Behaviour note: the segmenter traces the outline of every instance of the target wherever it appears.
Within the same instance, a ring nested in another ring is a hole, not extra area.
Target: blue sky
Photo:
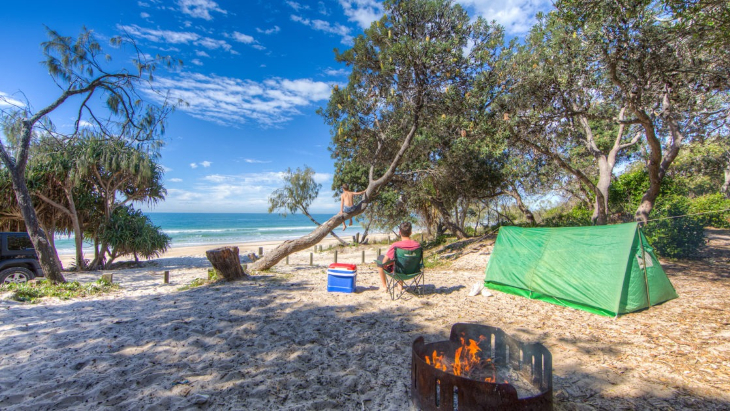
[[[52,1],[5,2],[0,19],[0,108],[7,108],[9,103],[28,104],[36,110],[45,106],[59,95],[58,89],[39,63],[42,59],[40,43],[46,40],[44,25],[66,36],[76,36],[84,25],[95,32],[100,41],[125,32],[132,36],[143,51],[150,54],[168,54],[184,60],[184,67],[173,72],[157,72],[156,86],[184,99],[189,105],[174,112],[168,120],[161,163],[165,168],[166,200],[147,211],[168,212],[265,212],[268,206],[267,195],[282,185],[281,171],[306,165],[314,169],[323,189],[310,211],[321,213],[338,212],[339,204],[331,191],[333,164],[327,149],[331,134],[315,110],[325,104],[334,85],[347,83],[348,70],[334,61],[333,48],[348,49],[354,38],[382,14],[381,2],[368,0],[276,1],[149,0],[132,1]],[[523,36],[534,21],[535,12],[549,10],[550,2],[541,0],[490,1],[486,0],[464,0],[459,2],[475,17],[481,16],[504,25],[509,36]],[[73,111],[70,107],[52,114],[52,119],[60,130],[73,124]]]

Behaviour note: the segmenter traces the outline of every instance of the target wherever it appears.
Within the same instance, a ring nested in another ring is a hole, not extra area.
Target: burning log
[[[540,344],[528,344],[520,342],[497,328],[473,324],[454,324],[449,341],[426,344],[421,336],[413,342],[411,394],[415,406],[423,411],[434,410],[444,411],[459,410],[548,410],[552,409],[552,363],[550,352]]]
[[[206,251],[206,255],[213,266],[227,281],[232,281],[248,277],[240,264],[239,251],[238,247],[232,246],[234,247],[223,247]]]

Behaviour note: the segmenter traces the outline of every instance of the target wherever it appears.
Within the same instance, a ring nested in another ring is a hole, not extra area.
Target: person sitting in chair
[[[421,248],[421,244],[418,242],[410,238],[412,230],[412,226],[410,222],[404,222],[400,224],[399,229],[401,240],[392,244],[387,251],[385,255],[378,256],[376,263],[378,267],[378,271],[383,289],[387,292],[387,287],[385,271],[392,272],[393,270],[395,258],[395,249],[398,248],[406,250],[415,250]],[[400,284],[402,287],[402,282]]]

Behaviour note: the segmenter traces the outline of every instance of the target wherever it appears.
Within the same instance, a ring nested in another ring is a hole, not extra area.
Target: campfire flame
[[[491,358],[481,358],[479,354],[482,350],[478,344],[487,339],[483,335],[479,337],[479,342],[469,338],[467,343],[464,337],[461,338],[461,346],[455,350],[453,365],[448,365],[449,360],[445,358],[445,353],[438,353],[434,350],[433,354],[429,358],[428,354],[425,358],[426,363],[444,372],[450,372],[454,375],[472,379],[472,375],[480,375],[483,377],[484,373],[492,374],[484,379],[485,382],[496,383],[496,368]]]

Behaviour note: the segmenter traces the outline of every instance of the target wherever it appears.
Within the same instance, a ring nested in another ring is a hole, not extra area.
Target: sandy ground
[[[496,326],[525,341],[538,341],[546,345],[553,355],[555,408],[559,410],[620,409],[730,409],[730,310],[727,305],[730,295],[730,231],[714,231],[710,238],[710,248],[703,260],[663,262],[680,297],[654,308],[615,319],[495,292],[493,297],[467,296],[472,284],[482,281],[492,242],[488,241],[444,249],[437,252],[440,262],[426,271],[427,295],[393,301],[380,289],[374,265],[361,263],[363,249],[368,262],[374,258],[378,247],[350,247],[339,250],[339,261],[359,264],[356,293],[328,293],[326,268],[333,258],[333,252],[315,253],[314,266],[309,266],[309,250],[291,256],[289,265],[282,263],[248,281],[218,283],[182,291],[178,289],[198,277],[206,277],[209,264],[202,253],[176,249],[144,268],[114,271],[114,280],[122,285],[120,292],[91,299],[47,300],[35,305],[2,301],[0,309],[0,409],[131,409],[363,410],[410,410],[410,347],[415,337],[424,336],[427,343],[447,339],[452,323],[471,322]],[[66,275],[71,280],[90,281],[99,277],[99,273]],[[172,284],[163,286],[161,273],[169,270]]]

